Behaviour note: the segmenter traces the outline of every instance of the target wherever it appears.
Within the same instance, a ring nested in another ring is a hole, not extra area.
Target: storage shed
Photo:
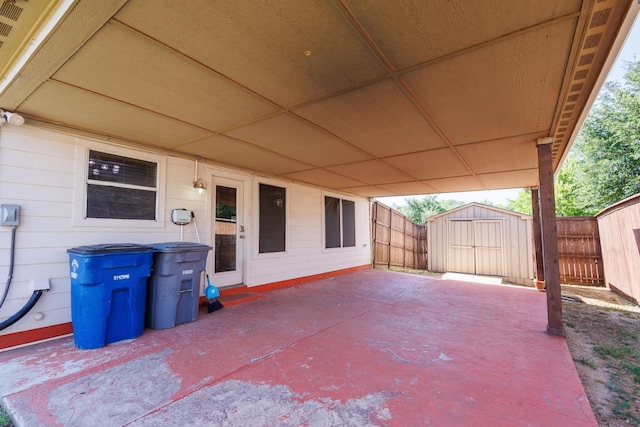
[[[513,283],[531,285],[534,277],[534,266],[532,228],[532,217],[498,208],[477,203],[471,203],[432,217],[427,220],[428,230],[428,270],[436,272],[454,272],[502,277],[504,281]]]

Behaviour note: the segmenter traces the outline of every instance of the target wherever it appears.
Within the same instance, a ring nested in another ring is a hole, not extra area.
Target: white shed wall
[[[117,154],[130,155],[129,149],[60,132],[25,125],[19,128],[0,127],[0,204],[20,204],[20,224],[17,229],[13,279],[7,300],[0,310],[0,321],[6,319],[22,307],[32,294],[31,280],[50,280],[51,289],[42,296],[32,312],[10,327],[0,332],[0,336],[7,334],[70,322],[70,285],[67,248],[90,244],[127,242],[144,244],[180,240],[181,228],[170,221],[170,210],[182,208],[194,211],[202,244],[211,244],[213,202],[211,190],[204,196],[198,196],[193,189],[194,161],[160,154],[166,167],[164,188],[160,189],[164,204],[163,221],[152,226],[112,226],[80,224],[77,218],[78,186],[84,187],[84,178],[78,178],[78,171],[85,167],[79,156],[87,145]],[[245,182],[246,233],[244,284],[254,286],[371,264],[369,216],[369,201],[316,188],[202,164],[197,168],[200,177],[230,176],[241,179]],[[258,254],[258,186],[260,182],[287,188],[287,252],[275,254]],[[324,249],[323,219],[323,198],[325,194],[354,201],[356,212],[356,248]],[[0,293],[4,290],[9,264],[11,228],[0,226]],[[183,227],[183,241],[198,241],[192,224]],[[213,269],[214,256],[212,251],[208,256],[207,268],[210,273]],[[36,322],[31,313],[44,313],[44,318]]]
[[[498,220],[502,222],[503,240],[504,271],[502,277],[507,281],[514,283],[531,285],[534,275],[533,243],[532,238],[532,218],[476,204],[471,204],[440,215],[428,220],[428,270],[436,272],[446,272],[451,270],[456,263],[451,257],[450,244],[450,227],[461,227],[456,223],[461,220]],[[472,226],[462,228],[473,230]]]

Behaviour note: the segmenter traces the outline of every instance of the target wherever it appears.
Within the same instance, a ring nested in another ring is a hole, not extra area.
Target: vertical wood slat
[[[612,290],[636,302],[640,302],[640,251],[640,194],[637,194],[606,208],[597,215],[597,219],[601,240],[604,263],[604,268],[606,283]]]
[[[378,202],[374,202],[372,206],[373,236],[373,267],[397,267],[413,269],[426,269],[426,225],[418,225],[400,213]]]
[[[591,217],[557,217],[560,277],[563,283],[601,286],[605,285],[602,255],[597,219]]]

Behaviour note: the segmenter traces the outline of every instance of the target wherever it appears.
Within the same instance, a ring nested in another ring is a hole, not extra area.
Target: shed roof
[[[640,8],[639,2],[627,0],[415,1],[387,0],[284,1],[130,0],[19,0],[1,4],[0,19],[5,29],[0,36],[0,108],[21,113],[30,122],[218,164],[370,197],[524,187],[538,185],[536,138],[554,136],[553,161],[557,171]],[[38,46],[33,42],[60,5],[70,5]]]
[[[435,215],[426,219],[427,222],[435,221],[436,219],[448,216],[453,213],[465,210],[470,208],[477,207],[486,210],[500,213],[509,216],[518,217],[524,220],[532,220],[532,216],[521,213],[508,210],[475,202],[473,202],[452,209],[443,213]]]

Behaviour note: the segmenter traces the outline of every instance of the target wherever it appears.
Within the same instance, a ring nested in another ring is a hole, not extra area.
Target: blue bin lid
[[[153,247],[145,245],[130,243],[111,243],[109,244],[101,244],[81,246],[72,248],[67,250],[67,253],[85,255],[92,255],[116,253],[129,252],[147,252],[154,251]]]
[[[213,249],[212,247],[207,245],[193,242],[165,242],[159,243],[150,244],[156,251],[163,252],[178,252],[201,251],[208,251]]]

